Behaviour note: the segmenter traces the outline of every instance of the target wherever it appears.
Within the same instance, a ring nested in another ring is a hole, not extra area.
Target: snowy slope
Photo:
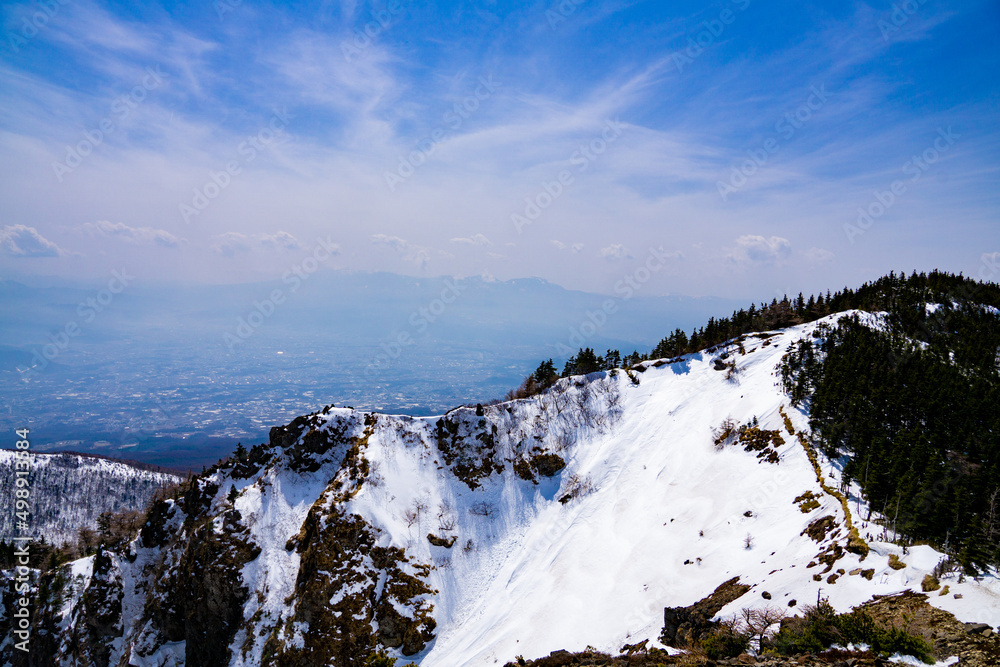
[[[727,616],[746,606],[808,604],[821,595],[842,611],[878,595],[916,589],[941,557],[927,546],[906,553],[891,544],[871,542],[868,556],[849,552],[847,519],[841,501],[825,491],[804,446],[785,424],[783,410],[796,433],[807,431],[807,415],[789,407],[774,370],[790,344],[844,314],[787,330],[743,337],[731,344],[673,360],[644,362],[642,370],[564,379],[543,395],[518,401],[450,412],[443,420],[365,414],[333,407],[311,416],[292,444],[278,450],[256,471],[217,470],[200,482],[211,494],[199,516],[210,517],[213,534],[254,545],[257,550],[239,567],[239,578],[249,591],[242,608],[243,623],[230,640],[231,665],[258,665],[266,651],[300,649],[319,626],[304,621],[302,583],[329,572],[303,572],[306,541],[333,521],[328,508],[339,507],[373,528],[373,547],[405,549],[404,574],[420,578],[423,564],[430,592],[392,603],[399,615],[413,620],[422,606],[433,605],[434,638],[411,659],[423,667],[471,667],[545,655],[556,649],[582,650],[588,645],[615,653],[624,644],[658,637],[665,607],[692,604],[735,575],[753,588],[721,612]],[[183,559],[179,546],[146,547],[137,539],[132,560],[116,559],[124,591],[123,637],[115,642],[113,660],[130,651],[133,665],[175,664],[185,645],[160,633],[141,611],[143,594],[158,595],[150,573],[170,577]],[[929,599],[964,620],[1000,624],[1000,580],[991,575],[979,581],[946,581],[950,594]],[[354,584],[328,597],[330,606],[355,593],[374,604],[386,594],[388,573],[366,556],[353,560]],[[714,432],[726,419],[748,425],[755,419],[772,443],[759,454],[737,445],[716,446]],[[194,527],[171,500],[162,531],[188,539]],[[818,463],[829,489],[839,486],[836,466],[820,457]],[[525,465],[539,456],[559,457],[566,467],[545,469]],[[889,554],[900,556],[907,567],[897,571],[888,566]],[[818,541],[805,532],[830,517]],[[467,458],[456,457],[446,442],[461,442]],[[455,540],[450,548],[432,544],[427,535]],[[721,367],[723,359],[737,364],[735,377]],[[310,446],[330,434],[334,446]],[[859,522],[861,535],[881,532]]]
[[[614,407],[596,390],[590,400],[619,415],[603,426],[582,424],[570,410],[557,415],[542,396],[513,405],[521,425],[545,421],[544,441],[569,432],[576,441],[556,449],[568,463],[556,478],[535,485],[506,470],[473,492],[453,475],[440,470],[431,435],[434,417],[421,422],[398,417],[407,427],[402,438],[395,422],[374,432],[365,455],[377,465],[384,482],[364,486],[349,507],[384,531],[385,542],[404,547],[417,560],[438,565],[431,578],[438,629],[437,641],[415,659],[425,667],[493,664],[519,654],[538,657],[558,648],[579,650],[588,645],[615,651],[625,643],[658,636],[664,606],[687,605],[707,595],[719,584],[737,574],[754,589],[722,614],[763,601],[760,594],[769,591],[775,604],[814,601],[820,592],[843,610],[872,597],[917,586],[939,557],[916,549],[902,573],[886,567],[888,553],[902,553],[891,545],[878,544],[863,563],[852,553],[838,561],[835,569],[875,568],[873,581],[846,575],[833,584],[813,581],[814,570],[805,567],[822,549],[802,531],[816,518],[831,514],[842,524],[844,516],[840,502],[823,492],[802,445],[786,432],[778,408],[784,404],[797,430],[807,429],[807,416],[788,408],[774,371],[788,345],[825,322],[821,321],[784,331],[766,341],[750,338],[744,344],[745,356],[733,350],[741,371],[735,383],[711,363],[722,351],[692,355],[658,367],[648,361],[636,387],[625,375],[588,381],[611,384],[620,397]],[[281,545],[296,531],[319,489],[278,474],[269,494],[244,494],[235,507],[258,518],[253,533],[265,550],[261,558],[248,566],[248,580],[270,587],[268,611],[277,613],[281,598],[289,594],[298,562]],[[770,465],[737,447],[716,452],[711,429],[728,417],[745,424],[755,416],[763,428],[782,431],[787,444],[780,448],[781,464]],[[986,620],[1000,608],[1000,586],[991,581],[950,586],[964,597],[932,600],[966,620]],[[437,514],[442,505],[452,508],[456,548],[433,547],[423,536],[440,532]],[[558,502],[573,475],[590,481],[592,493],[566,504]],[[819,507],[804,515],[792,501],[808,490],[823,498]],[[408,527],[402,513],[420,501],[428,508],[418,522]],[[484,501],[497,509],[493,519],[469,511]],[[571,405],[582,389],[565,380]],[[507,406],[488,406],[490,421]]]
[[[763,603],[760,593],[767,590],[775,603],[814,601],[820,591],[843,610],[872,597],[915,587],[940,558],[925,547],[916,550],[902,573],[886,567],[888,553],[902,554],[898,548],[879,544],[863,564],[853,553],[838,561],[836,569],[875,568],[873,582],[849,575],[832,584],[813,581],[814,570],[805,567],[821,549],[801,533],[813,519],[829,514],[843,520],[841,504],[823,492],[802,446],[786,433],[780,465],[765,464],[738,448],[716,452],[710,429],[728,417],[744,423],[756,416],[764,429],[784,430],[778,410],[784,399],[773,372],[788,344],[817,328],[823,321],[784,331],[763,348],[761,341],[745,343],[746,355],[736,355],[742,373],[735,384],[713,368],[712,355],[698,354],[642,373],[639,388],[620,375],[622,418],[604,432],[588,432],[571,448],[562,480],[573,474],[591,478],[596,492],[566,507],[507,475],[492,492],[505,507],[503,517],[486,531],[478,525],[461,526],[460,541],[470,534],[482,544],[475,555],[453,554],[451,569],[440,574],[439,618],[444,629],[420,665],[484,665],[519,654],[539,656],[560,648],[579,650],[589,644],[614,652],[625,643],[659,635],[663,607],[691,604],[734,575],[755,587],[722,614],[734,613],[744,605]],[[1000,588],[994,578],[985,585],[950,586],[964,597],[932,600],[965,620],[999,620]],[[429,470],[413,467],[396,482],[429,491],[431,497],[447,497],[455,488]],[[356,505],[361,512],[391,514],[383,498],[363,493]],[[792,501],[807,490],[823,496],[822,505],[806,515]],[[406,540],[410,534],[397,524],[387,523],[396,540]],[[804,414],[790,413],[796,430],[808,427]],[[752,536],[753,548],[745,549],[746,535]],[[416,545],[431,557],[425,541]]]
[[[180,481],[179,476],[139,468],[124,462],[98,457],[66,453],[51,454],[32,453],[30,484],[31,501],[30,534],[56,544],[75,539],[77,530],[81,527],[96,528],[96,519],[102,512],[128,509],[143,510],[157,488]],[[5,539],[21,533],[14,530],[14,508],[15,452],[11,450],[0,450],[0,535]]]

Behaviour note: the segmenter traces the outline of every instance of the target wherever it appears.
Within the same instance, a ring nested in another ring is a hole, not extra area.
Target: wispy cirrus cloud
[[[464,237],[452,238],[449,242],[472,246],[489,246],[493,244],[484,234],[476,234],[470,237]]]
[[[210,4],[180,15],[141,5],[127,12],[105,2],[68,3],[19,56],[0,63],[0,197],[44,239],[86,221],[142,220],[141,225],[97,231],[80,240],[87,259],[59,265],[70,273],[117,249],[107,239],[179,250],[175,255],[148,253],[148,266],[194,279],[220,280],[239,268],[257,270],[252,252],[294,248],[296,241],[272,235],[275,219],[293,240],[336,230],[347,268],[410,272],[434,269],[459,275],[539,276],[576,288],[607,290],[625,253],[668,242],[691,259],[689,272],[658,275],[651,291],[715,293],[770,283],[776,265],[812,281],[807,265],[824,262],[824,280],[855,283],[856,273],[887,264],[887,246],[900,254],[889,268],[979,256],[984,224],[1000,210],[995,184],[1000,137],[990,112],[991,88],[975,75],[1000,63],[984,37],[1000,22],[984,0],[956,9],[925,5],[887,40],[878,29],[885,11],[868,5],[798,6],[780,12],[754,4],[681,73],[670,58],[703,28],[710,9],[627,2],[577,10],[552,27],[539,7],[484,7],[461,16],[445,7],[421,7],[394,17],[355,58],[346,59],[341,46],[373,17],[364,3],[315,9],[243,4],[221,21]],[[966,134],[883,219],[864,243],[848,249],[839,230],[859,207],[900,177],[901,165],[930,146],[940,125]],[[172,246],[179,204],[213,181],[213,174],[229,182]],[[50,170],[108,118],[116,123],[72,174],[59,183]],[[717,188],[772,140],[780,144],[727,201],[720,201]],[[540,193],[554,197],[521,239],[511,232],[510,215]],[[121,106],[149,66],[162,68],[164,82],[121,118]],[[430,147],[421,167],[395,192],[388,192],[383,175]],[[277,105],[290,114],[282,141],[258,142]],[[745,277],[737,287],[714,260],[728,259]],[[624,130],[613,144],[604,143],[603,129],[616,118]],[[487,99],[474,98],[481,76],[499,83]],[[806,109],[814,86],[830,94],[820,109]],[[206,262],[198,253],[229,254],[233,262]],[[606,260],[583,267],[584,246]],[[445,31],[461,40],[422,39]],[[943,216],[957,233],[941,234]],[[941,43],[960,44],[942,58]],[[909,241],[898,243],[905,219]],[[751,228],[759,239],[738,241]],[[972,270],[942,261],[941,268]],[[771,243],[783,238],[795,251]]]
[[[279,231],[275,233],[264,233],[247,235],[239,232],[229,232],[212,237],[211,248],[213,252],[231,258],[241,253],[247,253],[257,249],[278,250],[299,250],[304,246],[292,235],[284,231]]]
[[[133,227],[120,223],[114,223],[104,220],[91,223],[84,223],[78,228],[90,235],[107,238],[116,238],[132,244],[141,245],[154,245],[169,248],[178,248],[185,241],[164,230],[147,227]]]

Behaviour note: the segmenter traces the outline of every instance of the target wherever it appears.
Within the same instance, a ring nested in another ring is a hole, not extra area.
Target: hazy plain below
[[[4,385],[0,425],[13,438],[14,428],[30,428],[32,445],[40,451],[69,450],[124,457],[176,468],[201,467],[231,452],[238,440],[249,445],[266,439],[269,428],[332,403],[393,413],[439,414],[457,405],[500,397],[547,357],[560,364],[579,347],[645,352],[677,326],[687,331],[746,303],[717,298],[651,297],[623,290],[609,296],[571,291],[539,279],[496,281],[479,278],[416,278],[384,273],[330,272],[320,272],[306,280],[203,287],[102,284],[42,286],[0,280],[0,305],[7,314],[0,325],[0,376]]]

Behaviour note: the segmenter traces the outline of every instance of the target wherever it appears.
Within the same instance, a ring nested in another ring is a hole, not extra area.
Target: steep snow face
[[[774,372],[788,345],[837,317],[669,361],[645,362],[643,372],[623,373],[567,379],[543,396],[484,408],[481,419],[468,409],[446,415],[467,444],[481,421],[494,435],[495,457],[486,453],[466,465],[472,485],[457,477],[435,435],[437,418],[380,417],[364,452],[372,473],[346,508],[382,531],[381,543],[403,547],[412,560],[436,566],[430,574],[437,638],[413,660],[426,667],[494,664],[518,655],[539,656],[560,648],[581,649],[588,645],[614,652],[624,644],[658,637],[665,607],[691,604],[734,575],[753,588],[723,612],[723,616],[753,604],[806,604],[822,595],[844,610],[871,597],[914,587],[938,560],[924,556],[901,573],[888,567],[888,554],[902,555],[897,547],[877,543],[867,559],[845,551],[829,568],[817,558],[847,536],[843,505],[823,490],[802,443],[789,431],[778,409],[787,404]],[[289,594],[297,557],[278,547],[299,527],[310,499],[318,497],[321,486],[282,478],[274,477],[277,485],[300,484],[301,493],[263,498],[249,494],[237,501],[237,508],[256,517],[254,533],[265,547],[259,560],[247,566],[248,579],[268,582],[267,612],[281,616],[279,598]],[[772,464],[739,446],[716,447],[713,430],[728,419],[745,425],[755,418],[762,430],[778,432],[783,443],[773,447],[780,461]],[[938,602],[961,617],[999,608],[998,586],[990,580],[951,587],[964,598],[944,597]],[[556,454],[566,465],[552,476],[516,473],[535,451]],[[804,532],[811,524],[829,515],[836,527],[819,543]],[[807,415],[785,406],[793,431],[807,430]],[[836,469],[823,460],[820,467],[836,486]],[[810,492],[816,500],[805,512],[797,499]],[[451,548],[432,544],[427,535],[454,541]],[[859,314],[875,328],[881,324],[879,315]],[[500,461],[499,473],[488,469],[487,460]],[[716,369],[735,360],[736,372]],[[324,419],[343,418],[342,411],[333,410]]]
[[[663,624],[663,607],[692,604],[735,575],[752,588],[720,613],[726,617],[747,606],[771,605],[791,611],[822,596],[842,611],[878,595],[916,588],[941,557],[926,546],[905,553],[893,545],[870,541],[870,553],[849,545],[848,506],[861,535],[878,532],[859,520],[868,513],[851,488],[846,503],[828,492],[840,486],[838,466],[806,450],[807,415],[789,407],[775,370],[789,345],[845,314],[783,331],[747,336],[730,344],[676,359],[645,362],[641,369],[565,379],[540,396],[423,419],[327,409],[276,433],[259,465],[215,472],[201,483],[214,491],[203,507],[186,503],[187,520],[171,505],[167,508],[162,551],[135,545],[135,563],[121,563],[125,605],[124,637],[115,644],[113,659],[130,652],[134,664],[173,664],[184,643],[164,643],[138,609],[159,563],[174,563],[198,521],[240,526],[257,555],[240,566],[239,576],[247,588],[240,627],[230,637],[231,665],[256,665],[275,651],[301,650],[319,629],[315,608],[306,616],[302,587],[330,571],[306,572],[306,559],[317,555],[304,547],[341,517],[360,517],[371,540],[350,562],[352,584],[325,598],[330,606],[356,595],[355,616],[375,634],[386,617],[415,620],[432,605],[435,637],[407,658],[424,667],[468,667],[502,664],[518,655],[538,657],[557,649],[581,650],[588,645],[616,653],[622,644],[657,638]],[[978,581],[948,581],[950,594],[929,600],[966,621],[1000,623],[1000,582],[991,576]],[[395,572],[375,562],[374,553],[401,548],[408,559]],[[410,595],[389,598],[394,580],[425,582]],[[908,567],[890,569],[889,555],[899,556]],[[879,327],[879,316],[864,314],[871,326]],[[756,426],[736,433],[725,425]]]
[[[615,653],[624,643],[656,638],[663,624],[663,607],[691,604],[737,574],[753,589],[722,612],[725,616],[749,605],[808,604],[822,594],[843,610],[872,597],[918,586],[940,557],[914,552],[903,572],[888,568],[887,557],[902,550],[881,543],[864,559],[846,551],[830,570],[817,559],[831,541],[820,544],[802,533],[819,517],[833,516],[843,543],[847,535],[842,503],[824,492],[803,446],[788,432],[778,408],[784,404],[794,430],[807,430],[807,416],[788,407],[774,370],[790,344],[836,317],[763,337],[749,337],[741,344],[689,356],[665,364],[647,363],[636,387],[623,372],[616,379],[618,416],[604,425],[582,423],[574,413],[546,411],[544,398],[521,402],[521,424],[542,419],[556,440],[576,422],[576,441],[553,449],[568,462],[558,477],[535,486],[509,474],[497,476],[474,494],[429,463],[407,456],[392,438],[373,439],[368,456],[384,460],[385,487],[362,489],[351,509],[372,518],[411,553],[438,564],[432,584],[441,591],[434,604],[439,626],[438,639],[419,661],[425,667],[503,663],[515,655],[540,656],[556,649],[580,650],[589,644]],[[712,430],[727,419],[746,424],[756,417],[762,429],[778,431],[786,444],[776,447],[780,462],[772,465],[739,447],[716,448]],[[472,541],[472,550],[432,547],[423,536],[437,528],[433,512],[412,528],[399,522],[399,510],[422,498],[430,509],[447,503],[457,515],[457,545]],[[1000,609],[1000,588],[993,579],[951,588],[963,598],[948,597],[933,601],[967,619]],[[573,480],[583,480],[589,492],[564,504],[559,502]],[[498,508],[494,519],[477,516],[469,510],[484,499]],[[820,504],[804,513],[795,499],[811,491]],[[714,362],[724,354],[738,365],[734,378]],[[875,569],[867,580],[857,570]],[[821,461],[821,471],[831,472],[830,462]],[[583,389],[575,385],[566,391],[572,396]],[[876,327],[881,318],[864,314]]]

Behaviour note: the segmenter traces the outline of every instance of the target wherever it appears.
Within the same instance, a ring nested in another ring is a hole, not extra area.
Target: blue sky
[[[714,2],[342,2],[284,5],[232,0],[162,6],[51,0],[4,5],[0,64],[0,277],[32,281],[47,277],[98,282],[124,266],[145,282],[239,282],[277,277],[313,255],[325,269],[380,270],[416,275],[538,276],[574,289],[606,292],[655,252],[669,260],[643,288],[647,293],[762,297],[859,283],[889,271],[940,268],[996,279],[1000,276],[1000,6],[995,2]]]

